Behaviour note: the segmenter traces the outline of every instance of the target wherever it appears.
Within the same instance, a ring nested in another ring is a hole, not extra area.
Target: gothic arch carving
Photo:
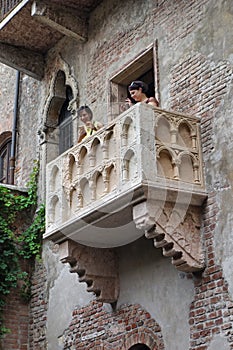
[[[156,138],[159,138],[160,142],[168,142],[168,144],[171,140],[170,139],[170,132],[171,126],[169,122],[165,116],[162,115],[158,117],[156,125],[156,133],[155,131]]]
[[[160,148],[159,146],[157,158],[158,160],[158,174],[161,176],[172,179],[177,177],[177,175],[175,172],[174,166],[176,163],[176,155],[173,150],[165,146],[161,146]]]
[[[200,180],[198,176],[198,172],[199,166],[197,158],[191,152],[187,151],[184,151],[179,154],[178,158],[179,168],[179,176],[181,180],[190,182],[194,183],[198,183]]]
[[[101,164],[103,158],[101,146],[101,141],[98,137],[94,137],[93,141],[92,141],[89,155],[90,161],[90,166],[96,166],[100,164]]]
[[[135,153],[132,149],[128,149],[125,155],[124,154],[123,165],[123,180],[127,181],[136,177],[137,173],[137,161]]]
[[[178,138],[177,142],[182,146],[185,146],[189,148],[192,148],[192,136],[191,136],[193,133],[192,127],[188,121],[181,120],[177,125],[178,131]]]
[[[73,71],[71,67],[64,61],[60,55],[58,55],[54,63],[55,69],[53,73],[53,76],[50,83],[48,94],[45,101],[45,105],[43,113],[44,117],[44,123],[46,124],[52,99],[56,96],[60,96],[61,92],[60,88],[59,87],[59,83],[58,78],[60,79],[62,78],[57,76],[59,76],[59,72],[63,72],[64,74],[64,81],[65,85],[69,85],[72,89],[74,98],[70,101],[70,105],[69,107],[70,109],[74,114],[77,109],[79,97],[78,83]]]
[[[12,132],[10,131],[4,131],[4,132],[0,134],[0,147],[6,142],[11,139],[12,136]]]

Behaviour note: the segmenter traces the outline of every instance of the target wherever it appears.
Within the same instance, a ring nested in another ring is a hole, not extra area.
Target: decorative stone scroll
[[[204,268],[204,256],[202,251],[200,233],[200,207],[195,206],[182,203],[177,203],[157,201],[145,201],[133,207],[133,217],[136,227],[145,231],[145,236],[149,239],[153,239],[155,248],[162,248],[164,256],[171,257],[172,263],[178,270],[186,272],[192,272],[200,270]]]
[[[69,272],[78,273],[79,281],[87,283],[87,291],[95,294],[97,302],[98,301],[109,303],[113,303],[117,301],[119,293],[118,263],[116,253],[111,249],[103,249],[84,246],[71,240],[67,240],[59,245],[59,252],[62,263],[69,263],[71,267]]]

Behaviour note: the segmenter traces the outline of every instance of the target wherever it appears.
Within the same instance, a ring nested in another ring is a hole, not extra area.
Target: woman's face
[[[142,96],[142,89],[140,88],[137,90],[131,90],[130,93],[131,97],[137,102],[141,102]]]
[[[83,123],[86,123],[91,120],[90,115],[86,112],[88,111],[84,110],[80,112],[80,118]]]

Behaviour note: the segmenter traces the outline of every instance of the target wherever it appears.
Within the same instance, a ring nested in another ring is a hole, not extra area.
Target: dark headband
[[[128,89],[129,91],[134,90],[139,90],[137,89],[142,88],[142,92],[145,93],[146,93],[148,89],[148,85],[145,83],[141,81],[134,81],[129,85]]]

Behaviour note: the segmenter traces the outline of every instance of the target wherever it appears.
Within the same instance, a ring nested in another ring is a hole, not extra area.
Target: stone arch
[[[124,157],[123,162],[123,180],[127,180],[128,181],[136,177],[138,173],[137,168],[137,159],[135,153],[132,149],[128,149]]]
[[[49,190],[50,192],[54,192],[55,190],[58,186],[59,179],[60,173],[59,167],[56,165],[54,165],[51,170],[49,185]]]
[[[80,175],[86,171],[87,171],[89,167],[88,152],[87,148],[84,146],[83,145],[80,149],[78,157],[78,161],[79,173]]]
[[[77,168],[75,156],[71,153],[68,155],[69,161],[69,166],[70,182],[72,182],[75,178],[76,180],[77,172]]]
[[[123,350],[163,350],[164,346],[162,340],[154,333],[150,330],[141,328],[143,329],[140,329],[140,332],[131,332],[124,337],[124,345],[122,349]]]
[[[96,166],[100,164],[101,164],[103,157],[101,146],[101,143],[99,138],[95,136],[91,144],[90,152],[89,156],[90,158],[90,165],[92,166]]]
[[[87,178],[85,177],[80,180],[80,187],[82,198],[82,203],[83,207],[87,205],[91,202],[91,191],[90,184]]]
[[[48,105],[46,109],[46,112],[44,128],[46,135],[46,139],[49,145],[52,140],[53,142],[53,150],[52,155],[50,149],[50,157],[53,158],[48,160],[52,160],[58,156],[62,152],[66,149],[61,150],[59,145],[60,131],[59,126],[61,122],[60,118],[61,116],[60,114],[66,104],[66,109],[68,110],[71,108],[68,101],[67,96],[67,88],[71,89],[73,96],[73,91],[71,86],[67,85],[65,72],[59,69],[55,76],[54,81],[52,94],[49,100]],[[72,119],[70,122],[72,126]],[[65,121],[63,119],[63,124]]]
[[[0,136],[0,147],[2,147],[2,145],[10,139],[11,139],[12,135],[12,132],[10,131],[5,131],[1,133]]]
[[[96,200],[100,199],[104,193],[105,188],[102,173],[100,171],[96,171],[93,175],[93,184],[94,196]]]
[[[124,121],[123,125],[122,126],[122,145],[125,146],[130,144],[131,142],[132,140],[133,142],[135,137],[134,132],[133,121],[131,117],[129,116],[127,116]]]
[[[184,146],[188,148],[192,148],[192,127],[188,121],[186,120],[182,120],[178,123],[178,127],[177,142],[178,144],[184,147]]]
[[[157,120],[157,124],[155,133],[156,139],[159,139],[159,141],[164,142],[170,143],[171,139],[171,135],[170,132],[171,126],[169,122],[165,116],[161,115],[162,116],[159,116]],[[159,134],[159,138],[158,136]]]
[[[117,182],[118,178],[116,174],[116,171],[115,164],[111,163],[110,165],[105,168],[105,174],[107,182],[107,186],[105,186],[105,193],[110,192],[112,192],[117,186]]]
[[[198,167],[197,161],[196,160],[192,153],[184,151],[185,152],[181,152],[179,156],[179,164],[180,162],[179,171],[179,175],[181,180],[194,183],[195,181],[195,171],[194,169]]]
[[[112,157],[116,152],[116,145],[115,141],[114,134],[113,130],[108,130],[110,131],[107,131],[104,137],[102,148],[103,150],[103,157],[104,159],[108,159],[108,157]]]
[[[45,180],[42,182],[46,183],[46,164],[58,157],[59,153],[59,129],[58,125],[59,121],[59,113],[66,99],[66,87],[69,86],[72,91],[72,98],[69,102],[67,108],[71,113],[71,118],[72,122],[69,127],[72,128],[73,138],[73,145],[77,139],[77,131],[78,129],[76,112],[78,104],[79,93],[77,80],[70,66],[58,55],[56,59],[53,62],[53,66],[48,74],[48,79],[49,83],[47,96],[46,96],[42,113],[42,117],[41,126],[39,131],[41,150],[41,164],[42,176]],[[45,196],[45,187],[43,189],[44,194]],[[50,77],[52,74],[52,80]]]
[[[54,195],[51,199],[49,204],[48,207],[48,216],[49,220],[48,225],[57,223],[62,218],[60,217],[61,211],[61,203],[58,196],[56,195]]]
[[[12,138],[12,134],[10,131],[6,131],[0,134],[0,183],[10,183],[11,176],[10,171],[10,164],[11,150]]]
[[[163,177],[173,179],[174,177],[174,169],[173,165],[175,161],[175,155],[171,150],[164,146],[158,149],[158,153],[157,157],[158,161],[158,175]]]
[[[72,71],[71,67],[62,59],[60,55],[58,55],[54,63],[54,67],[55,67],[53,76],[50,81],[49,90],[45,103],[43,114],[44,118],[43,122],[45,125],[48,120],[48,113],[50,106],[51,101],[55,96],[59,97],[64,98],[64,93],[62,88],[63,84],[68,85],[72,88],[73,94],[73,98],[70,102],[69,108],[74,114],[76,111],[78,106],[79,100],[79,96],[78,83],[76,78]]]

